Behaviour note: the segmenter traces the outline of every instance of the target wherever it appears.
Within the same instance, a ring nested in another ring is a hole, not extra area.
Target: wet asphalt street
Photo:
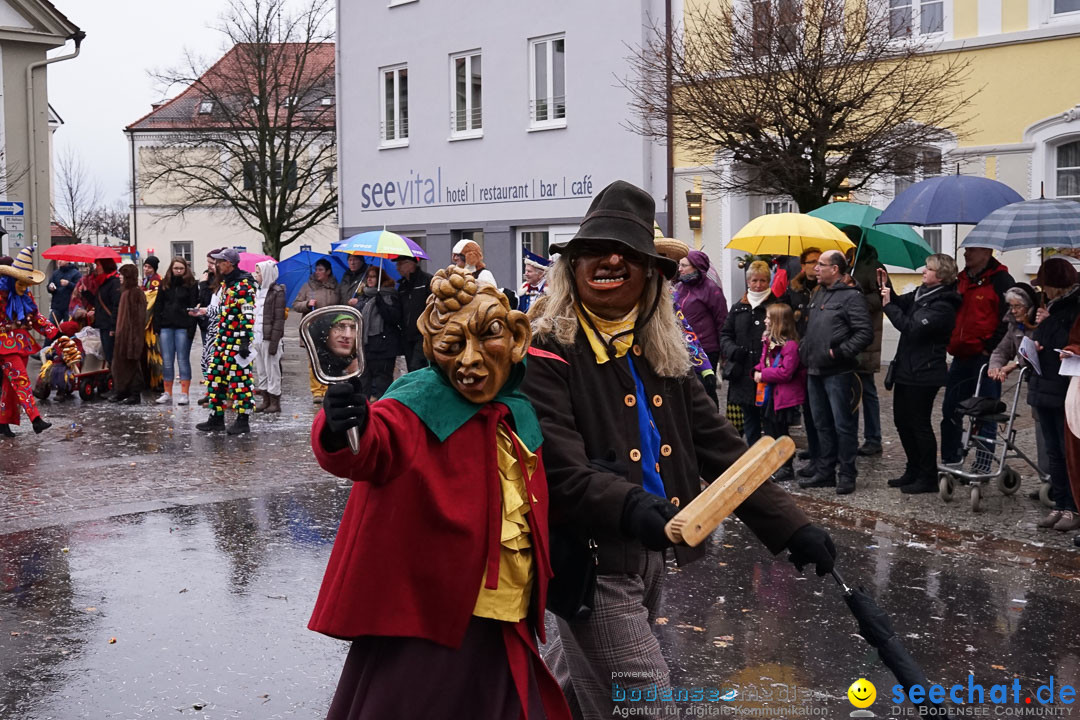
[[[320,472],[306,443],[313,411],[298,350],[286,362],[286,403],[281,418],[253,420],[254,433],[248,437],[201,436],[192,429],[206,414],[199,408],[49,402],[43,411],[56,426],[45,434],[0,441],[0,718],[319,718],[326,710],[347,646],[305,628],[349,486]],[[882,458],[863,459],[859,493],[842,499],[823,490],[800,495],[800,503],[832,532],[842,555],[838,566],[851,583],[865,584],[892,616],[897,629],[932,681],[966,684],[969,673],[985,686],[1019,679],[1026,694],[1055,676],[1059,683],[1080,681],[1079,557],[1065,535],[1033,529],[1042,510],[1022,492],[1007,499],[992,491],[988,508],[978,514],[931,496],[903,498],[882,486],[899,461],[895,442]],[[892,678],[863,640],[832,579],[798,575],[783,558],[775,559],[735,520],[719,529],[709,558],[685,568],[670,568],[658,630],[677,685],[737,689],[736,701],[685,705],[684,715],[709,715],[727,708],[749,718],[757,709],[790,707],[787,696],[827,717],[844,717],[853,710],[844,693],[861,676],[877,685],[876,715],[889,716]],[[892,435],[885,403],[886,439]]]

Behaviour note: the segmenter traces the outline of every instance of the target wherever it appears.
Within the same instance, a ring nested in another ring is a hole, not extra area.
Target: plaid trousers
[[[570,622],[557,617],[557,633],[553,633],[543,658],[560,685],[575,718],[583,720],[605,720],[611,718],[616,707],[631,707],[625,702],[615,703],[612,692],[638,688],[644,691],[655,685],[658,690],[670,687],[669,670],[651,626],[659,608],[665,566],[663,552],[643,551],[643,571],[638,575],[628,574],[598,575],[593,612],[585,622]],[[669,702],[649,717],[673,716],[678,710]],[[644,702],[634,702],[634,708],[655,707]]]

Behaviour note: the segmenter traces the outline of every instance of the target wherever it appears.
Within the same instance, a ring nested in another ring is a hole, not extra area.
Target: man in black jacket
[[[812,298],[806,333],[799,346],[800,361],[807,367],[809,401],[819,441],[819,456],[811,459],[815,464],[815,475],[799,483],[802,488],[835,486],[837,495],[854,493],[857,474],[855,462],[858,446],[857,427],[859,387],[856,381],[857,357],[873,340],[873,330],[866,302],[860,289],[846,284],[843,279],[848,269],[844,254],[832,249],[822,254],[816,264],[820,289]]]
[[[68,310],[73,290],[81,277],[77,264],[61,260],[57,262],[57,269],[52,275],[47,286],[48,292],[53,295],[51,303],[51,318],[54,323],[59,323],[68,319],[69,315]]]
[[[402,305],[403,314],[402,323],[402,340],[403,352],[409,372],[426,367],[428,363],[423,351],[423,338],[417,327],[417,320],[425,309],[432,279],[432,275],[421,270],[415,258],[401,256],[396,259],[396,267],[402,278],[398,282],[398,292]]]

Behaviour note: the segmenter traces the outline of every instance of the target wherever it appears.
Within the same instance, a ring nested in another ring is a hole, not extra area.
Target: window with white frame
[[[193,243],[190,241],[175,241],[171,243],[171,249],[172,257],[177,258],[182,258],[190,263],[193,261]]]
[[[530,124],[532,128],[564,127],[566,123],[565,70],[565,37],[560,35],[530,41]]]
[[[769,200],[764,202],[764,214],[777,214],[782,213],[795,212],[794,203],[790,200]]]
[[[1080,13],[1080,0],[1052,0],[1052,4],[1051,11],[1054,16],[1072,13]]]
[[[754,53],[759,56],[768,53],[780,53],[786,55],[798,54],[800,47],[800,28],[802,17],[801,0],[751,0],[752,37]]]
[[[936,176],[941,174],[942,164],[942,155],[940,150],[936,148],[923,148],[909,151],[901,156],[899,171],[894,180],[894,198],[916,182],[927,178]],[[924,226],[916,229],[921,231],[922,237],[931,247],[935,253],[941,252],[942,244],[942,230],[940,226]]]
[[[452,56],[450,61],[451,75],[451,133],[453,137],[477,137],[482,135],[482,72],[481,53],[473,51]]]
[[[380,69],[381,88],[380,97],[381,112],[380,131],[380,144],[384,147],[394,147],[407,145],[409,136],[408,125],[408,72],[407,65],[400,65]]]
[[[923,35],[929,35],[944,32],[945,28],[944,18],[945,0],[889,0],[889,23],[890,37],[897,39]]]
[[[1060,145],[1056,150],[1056,164],[1055,168],[1056,182],[1056,197],[1061,198],[1074,199],[1080,201],[1080,140]]]

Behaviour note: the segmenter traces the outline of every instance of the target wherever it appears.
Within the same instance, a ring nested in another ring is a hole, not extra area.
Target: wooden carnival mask
[[[473,403],[482,404],[493,400],[509,378],[514,365],[523,360],[529,346],[531,331],[525,314],[510,309],[507,297],[490,285],[480,285],[461,268],[451,266],[437,272],[431,283],[431,292],[426,307],[417,324],[424,338],[424,352],[428,359],[440,368],[451,384],[460,394]]]

